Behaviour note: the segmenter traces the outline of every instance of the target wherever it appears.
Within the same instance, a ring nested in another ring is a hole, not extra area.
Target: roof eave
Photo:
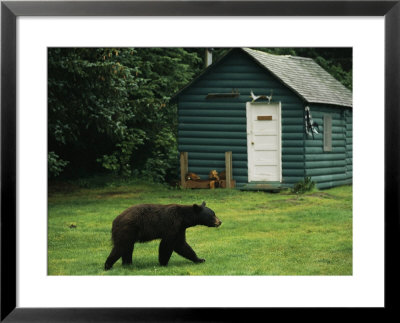
[[[325,105],[334,107],[345,108],[353,108],[352,104],[350,105],[351,104],[335,103],[326,102],[314,101],[305,101],[309,104],[314,104]]]

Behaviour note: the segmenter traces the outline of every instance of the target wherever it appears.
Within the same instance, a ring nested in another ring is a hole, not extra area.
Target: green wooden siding
[[[219,173],[225,169],[225,151],[232,151],[233,177],[239,186],[248,183],[247,139],[246,126],[246,102],[251,101],[250,94],[251,89],[256,95],[273,93],[272,102],[281,102],[282,112],[282,176],[284,184],[293,184],[309,176],[318,183],[318,187],[323,188],[351,182],[352,170],[352,127],[351,110],[320,105],[310,105],[312,117],[320,126],[321,132],[323,129],[323,113],[332,113],[332,152],[323,153],[323,132],[311,140],[306,136],[304,125],[304,108],[306,104],[292,91],[265,69],[253,61],[243,51],[231,51],[227,56],[179,94],[178,99],[178,148],[180,152],[188,152],[188,161],[189,171],[194,172],[203,179],[208,178],[209,170],[216,169]],[[208,93],[230,93],[238,90],[240,97],[206,99]]]
[[[347,181],[349,184],[352,183],[353,167],[352,169],[353,161],[353,138],[352,117],[352,111],[348,109],[345,111],[346,125],[346,169]]]
[[[302,179],[304,175],[303,120],[303,103],[297,96],[263,68],[259,66],[247,57],[244,53],[237,51],[230,54],[219,64],[213,67],[199,79],[181,93],[178,98],[179,109],[178,146],[179,152],[188,151],[189,170],[196,173],[202,178],[207,178],[210,170],[215,168],[219,173],[225,169],[225,151],[232,151],[233,176],[239,186],[248,182],[247,143],[246,122],[246,102],[251,101],[250,94],[251,89],[255,94],[269,94],[273,88],[273,102],[282,101],[282,154],[283,182],[290,184]],[[236,98],[221,98],[205,99],[208,93],[229,93],[234,89],[240,92],[240,96]]]
[[[351,109],[330,107],[322,105],[310,105],[311,113],[314,122],[318,123],[320,132],[313,137],[306,137],[305,144],[305,174],[310,177],[317,183],[317,187],[322,189],[351,183],[352,173],[351,171],[352,167],[352,152]],[[332,118],[332,151],[324,151],[324,115],[330,115]]]

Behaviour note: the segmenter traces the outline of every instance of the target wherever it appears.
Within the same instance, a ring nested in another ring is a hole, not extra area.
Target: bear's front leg
[[[183,257],[184,257],[196,263],[201,263],[205,262],[205,259],[198,258],[194,250],[188,244],[185,239],[185,233],[181,233],[175,245],[174,250],[176,252]]]
[[[199,258],[197,256],[193,249],[188,245],[186,241],[182,244],[180,244],[175,247],[174,250],[176,252],[180,255],[196,263],[201,263],[205,262],[205,259]]]
[[[165,238],[161,240],[159,247],[159,262],[161,266],[167,266],[170,258],[172,254],[174,247],[174,240],[169,238]]]

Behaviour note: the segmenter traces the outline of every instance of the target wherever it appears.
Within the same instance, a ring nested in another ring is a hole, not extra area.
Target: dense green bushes
[[[176,107],[167,103],[172,94],[192,79],[197,70],[192,67],[201,61],[196,53],[177,48],[145,48],[141,49],[121,48],[51,48],[48,52],[48,127],[49,157],[49,176],[54,177],[63,172],[64,177],[84,176],[107,170],[122,176],[143,175],[153,180],[162,181],[175,172],[177,155],[176,136]]]

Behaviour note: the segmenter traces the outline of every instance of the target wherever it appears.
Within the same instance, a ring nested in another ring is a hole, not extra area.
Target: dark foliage
[[[64,170],[64,178],[79,177],[95,174],[107,170],[123,176],[142,175],[155,181],[164,181],[170,172],[175,172],[177,155],[176,140],[176,106],[167,104],[171,95],[190,80],[196,72],[191,68],[200,60],[197,55],[178,48],[161,49],[157,48],[134,49],[130,48],[50,48],[48,52],[48,132],[49,154],[49,176],[54,178]]]
[[[298,194],[302,194],[306,192],[312,191],[315,187],[315,182],[311,180],[311,177],[305,177],[304,180],[299,182],[295,184],[291,190],[292,193]]]

